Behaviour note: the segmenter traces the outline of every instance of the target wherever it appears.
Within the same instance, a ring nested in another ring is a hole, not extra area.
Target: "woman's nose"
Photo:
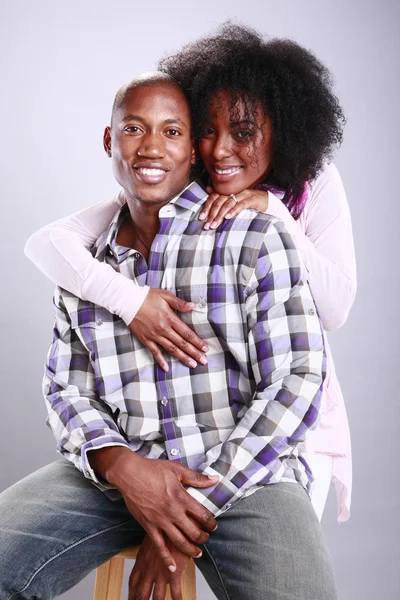
[[[216,138],[215,143],[213,149],[213,154],[216,159],[220,160],[224,158],[232,155],[232,147],[230,137],[231,136],[221,135]]]

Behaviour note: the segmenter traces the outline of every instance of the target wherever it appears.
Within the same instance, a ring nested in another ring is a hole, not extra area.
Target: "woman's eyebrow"
[[[246,119],[244,120],[238,121],[230,120],[230,127],[234,127],[245,124],[246,125],[254,125],[254,122],[250,120]]]

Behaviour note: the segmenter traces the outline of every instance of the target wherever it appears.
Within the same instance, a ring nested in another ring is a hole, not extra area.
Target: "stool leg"
[[[190,560],[183,574],[182,581],[182,594],[184,600],[196,600],[196,575],[195,571],[196,569],[194,560]]]
[[[120,600],[123,579],[124,563],[124,558],[116,556],[97,568],[94,596],[94,600]]]

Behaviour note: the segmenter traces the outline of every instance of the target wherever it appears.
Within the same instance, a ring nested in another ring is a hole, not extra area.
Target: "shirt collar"
[[[193,213],[198,211],[200,206],[207,200],[208,194],[205,190],[200,181],[197,180],[191,183],[181,192],[170,201],[166,206],[172,205]],[[117,212],[107,229],[98,239],[93,249],[95,258],[101,261],[103,260],[109,248],[114,249],[117,244],[116,240],[117,234],[126,216],[129,209],[126,203]]]

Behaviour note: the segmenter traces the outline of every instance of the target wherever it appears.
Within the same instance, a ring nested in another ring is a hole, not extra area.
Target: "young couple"
[[[28,241],[26,253],[61,286],[55,294],[56,321],[43,384],[51,426],[63,458],[14,485],[0,495],[0,539],[7,552],[0,556],[1,598],[52,598],[78,583],[88,572],[127,546],[142,544],[130,581],[130,598],[164,597],[168,584],[174,600],[180,600],[180,577],[190,557],[194,557],[218,599],[336,598],[332,570],[318,520],[333,473],[339,483],[341,519],[346,519],[351,496],[347,419],[323,329],[337,329],[346,319],[355,293],[355,266],[349,211],[337,171],[326,163],[335,144],[341,141],[342,113],[330,85],[327,72],[315,57],[291,41],[266,41],[246,28],[227,25],[214,37],[201,40],[161,64],[162,72],[135,79],[118,91],[103,141],[122,191],[111,201],[44,228]],[[320,413],[323,426],[308,436]],[[201,173],[201,180],[191,180],[190,171]]]

